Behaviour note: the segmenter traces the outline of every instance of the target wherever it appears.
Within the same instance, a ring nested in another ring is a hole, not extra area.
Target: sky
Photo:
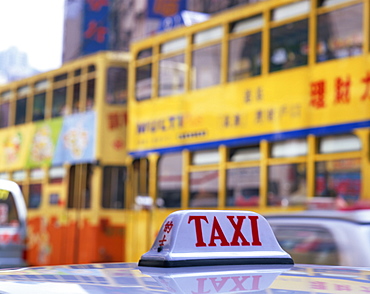
[[[0,0],[0,52],[8,49],[13,46],[17,47],[21,52],[25,52],[28,56],[29,65],[33,68],[42,72],[57,68],[61,65],[62,61],[63,30],[64,14],[64,4],[65,0]]]

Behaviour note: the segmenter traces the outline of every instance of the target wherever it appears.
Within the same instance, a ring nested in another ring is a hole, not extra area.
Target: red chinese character
[[[327,283],[318,281],[314,281],[310,283],[311,285],[311,289],[322,290],[326,290],[327,288],[326,289],[326,284]]]
[[[361,292],[370,293],[370,287],[366,286],[361,286]]]
[[[159,239],[159,246],[164,246],[165,242],[167,241],[166,236],[167,235],[163,235],[163,237],[160,241]]]
[[[351,292],[351,287],[348,285],[341,285],[337,284],[334,286],[336,291],[347,291]]]
[[[108,119],[109,117],[109,127],[111,130],[117,128],[118,128],[119,124],[119,118],[117,114],[118,113],[110,113]]]
[[[100,11],[103,6],[108,6],[108,0],[87,0],[87,2],[89,5],[91,10],[94,11]]]
[[[347,78],[347,81],[342,80],[341,78],[337,78],[336,81],[336,89],[335,87],[336,93],[335,102],[338,103],[349,103],[350,98],[349,97],[349,90],[351,83],[350,78]]]
[[[156,0],[155,2],[153,11],[158,14],[160,14],[166,17],[172,16],[178,13],[179,13],[179,0]]]
[[[168,223],[167,221],[164,227],[164,230],[163,231],[167,233],[171,233],[169,232],[171,231],[173,226],[173,222],[172,221],[168,221]]]
[[[310,102],[311,106],[312,106],[319,109],[325,107],[325,100],[324,102],[325,94],[325,82],[324,80],[320,80],[311,83],[311,100]]]
[[[370,72],[367,72],[366,76],[361,80],[361,81],[366,84],[364,85],[366,86],[365,89],[364,93],[361,98],[361,100],[365,100],[370,97]]]
[[[97,21],[93,20],[91,20],[88,25],[88,27],[86,31],[85,32],[85,38],[89,39],[93,39],[99,43],[103,43],[105,40],[105,36],[107,33],[107,28],[105,27],[99,27]]]

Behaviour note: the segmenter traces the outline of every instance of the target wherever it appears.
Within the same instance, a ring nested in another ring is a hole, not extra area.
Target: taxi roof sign
[[[267,220],[262,216],[254,212],[246,211],[236,211],[230,210],[226,211],[214,210],[185,210],[175,212],[169,215],[164,222],[151,249],[140,258],[139,266],[172,267],[241,264],[293,264],[292,258],[280,246]]]

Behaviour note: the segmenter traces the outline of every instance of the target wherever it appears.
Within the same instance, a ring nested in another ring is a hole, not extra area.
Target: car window
[[[339,265],[339,257],[337,245],[331,233],[326,228],[310,226],[311,227],[301,226],[294,226],[272,225],[272,228],[281,247],[291,255],[295,263],[304,264],[316,264]]]
[[[17,209],[14,198],[12,193],[6,190],[1,190],[0,188],[0,226],[15,225],[17,225],[19,222]]]

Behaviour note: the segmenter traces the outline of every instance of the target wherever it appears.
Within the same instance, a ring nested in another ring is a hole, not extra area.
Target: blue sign
[[[85,55],[97,52],[103,50],[107,50],[109,46],[109,0],[85,0],[84,7],[83,34],[82,55]]]
[[[186,0],[148,0],[148,8],[147,12],[148,14],[148,18],[154,18],[161,19],[174,16],[184,10],[186,10]]]

